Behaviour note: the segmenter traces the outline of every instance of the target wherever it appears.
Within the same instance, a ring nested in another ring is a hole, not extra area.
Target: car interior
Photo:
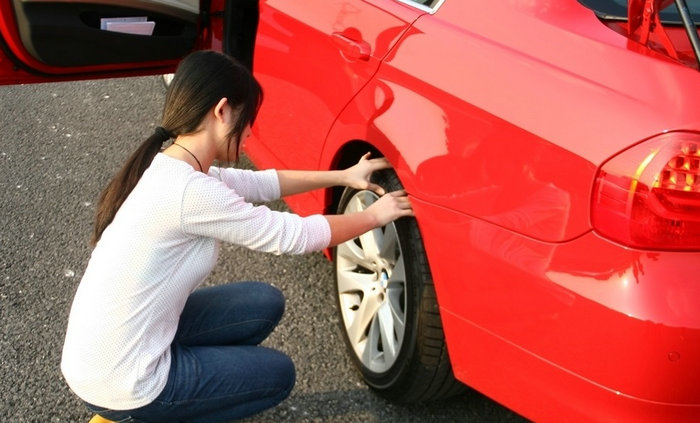
[[[73,67],[127,63],[142,63],[178,60],[196,47],[201,26],[209,26],[208,2],[201,2],[201,9],[198,0],[163,1],[159,0],[100,0],[67,2],[60,0],[12,0],[21,42],[30,55],[43,64],[56,67]],[[248,66],[252,66],[252,57],[258,18],[258,4],[256,0],[226,0],[223,17],[225,26],[223,44],[224,51],[238,58]]]
[[[58,1],[39,2],[20,0],[13,0],[15,13],[22,42],[26,50],[36,59],[48,65],[64,67],[164,60],[179,58],[192,49],[196,40],[198,15],[176,6],[160,7],[155,10],[120,6],[130,2],[92,3],[70,3]],[[147,22],[154,22],[152,34],[144,34],[114,31],[101,26],[101,19],[146,17]]]

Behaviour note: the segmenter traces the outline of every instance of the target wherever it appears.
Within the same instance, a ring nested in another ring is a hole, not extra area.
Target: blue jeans
[[[277,405],[289,395],[295,383],[295,370],[291,359],[283,353],[257,345],[270,334],[281,318],[284,311],[284,297],[279,290],[267,284],[256,282],[241,282],[199,289],[190,295],[180,318],[177,334],[171,347],[172,359],[168,381],[162,393],[151,403],[138,409],[123,411],[108,410],[88,404],[88,408],[105,418],[119,422],[171,423],[176,422],[207,423],[228,422],[247,417]]]

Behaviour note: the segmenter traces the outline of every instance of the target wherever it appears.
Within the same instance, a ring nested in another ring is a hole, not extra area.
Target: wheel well
[[[359,140],[355,140],[344,145],[342,149],[338,151],[332,165],[332,169],[340,170],[345,169],[357,163],[362,156],[368,152],[370,152],[373,158],[385,156],[373,146],[365,141]],[[325,213],[335,213],[345,187],[335,187],[328,191],[325,206]]]

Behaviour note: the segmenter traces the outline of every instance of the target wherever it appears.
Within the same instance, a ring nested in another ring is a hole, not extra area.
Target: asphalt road
[[[69,307],[91,251],[88,245],[96,199],[101,189],[131,151],[151,132],[159,120],[164,91],[160,78],[156,77],[0,87],[0,322],[2,329],[0,340],[0,422],[88,422],[89,413],[66,386],[59,372],[59,362]],[[380,399],[363,384],[345,352],[335,313],[331,266],[320,253],[299,257],[275,257],[224,245],[217,268],[207,283],[215,284],[233,280],[265,280],[281,288],[287,297],[287,314],[265,345],[283,350],[293,358],[297,367],[297,384],[291,396],[278,407],[245,421],[252,422],[521,422],[525,420],[475,392],[437,404],[397,406]]]

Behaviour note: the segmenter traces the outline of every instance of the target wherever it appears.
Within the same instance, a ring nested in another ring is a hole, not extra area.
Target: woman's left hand
[[[385,190],[380,186],[371,182],[370,178],[373,172],[379,170],[389,168],[392,166],[385,157],[373,159],[369,159],[371,153],[368,152],[359,159],[358,163],[349,168],[344,171],[344,185],[359,190],[370,190],[381,196],[385,194]]]

